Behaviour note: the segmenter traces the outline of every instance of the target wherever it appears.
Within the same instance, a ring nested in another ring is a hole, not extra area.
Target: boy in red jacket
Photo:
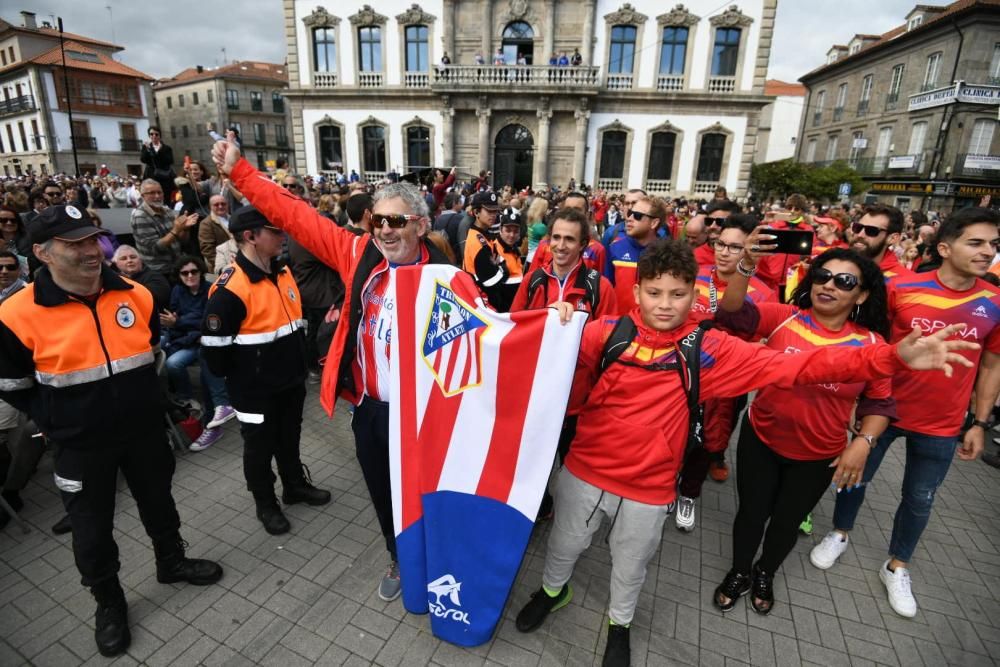
[[[660,542],[663,523],[674,507],[677,472],[683,460],[689,422],[684,388],[679,374],[676,346],[685,344],[698,323],[689,314],[697,294],[695,287],[698,265],[686,243],[665,238],[651,246],[637,263],[638,283],[632,291],[637,305],[629,314],[637,330],[632,343],[603,373],[599,371],[606,342],[618,319],[605,317],[587,325],[583,335],[570,404],[571,411],[586,403],[580,414],[576,436],[557,481],[555,519],[548,543],[542,578],[543,585],[516,617],[516,628],[524,633],[537,629],[549,613],[569,603],[573,593],[568,583],[578,556],[589,546],[605,515],[613,520],[608,539],[612,558],[609,611],[610,623],[603,665],[630,665],[629,628],[645,577],[647,564]],[[922,339],[918,328],[897,345],[878,345],[853,348],[827,347],[791,355],[745,342],[714,329],[705,331],[700,350],[700,400],[737,396],[769,384],[784,386],[838,382],[858,382],[889,376],[902,370],[940,368],[950,375],[952,363],[970,364],[955,351],[979,347],[972,343],[944,340],[957,329],[952,327]],[[572,314],[573,305],[561,303],[557,306],[566,320]]]

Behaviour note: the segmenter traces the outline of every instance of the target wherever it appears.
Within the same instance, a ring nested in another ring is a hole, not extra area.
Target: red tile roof
[[[47,27],[41,27],[34,29],[14,25],[0,18],[0,35],[9,30],[34,35],[43,35],[58,40],[59,38],[59,32],[57,28]],[[95,45],[119,51],[124,50],[124,47],[105,41],[64,31],[63,34],[64,39],[76,41]]]
[[[112,59],[100,51],[90,48],[76,41],[65,41],[66,66],[71,69],[79,69],[126,76],[149,80],[154,80],[149,75]],[[62,55],[60,49],[58,46],[27,61],[42,65],[62,65]],[[71,57],[70,51],[86,54],[89,58],[98,61],[84,60]]]
[[[769,96],[805,96],[806,90],[804,85],[797,83],[791,83],[773,79],[765,81],[764,90],[764,95]]]
[[[238,61],[216,68],[205,68],[200,72],[194,67],[185,69],[175,76],[158,80],[155,85],[155,89],[164,89],[197,81],[221,78],[226,79],[243,79],[264,80],[279,84],[287,84],[288,80],[287,68],[285,64],[254,61]]]

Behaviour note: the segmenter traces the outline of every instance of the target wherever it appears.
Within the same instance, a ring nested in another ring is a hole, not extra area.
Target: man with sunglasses
[[[313,486],[300,456],[301,421],[306,391],[305,329],[300,292],[290,269],[276,261],[283,249],[284,233],[251,205],[236,210],[228,223],[239,249],[234,262],[222,272],[211,289],[202,327],[201,341],[204,358],[213,373],[226,379],[226,388],[240,424],[244,445],[244,474],[255,503],[257,517],[270,535],[287,533],[291,526],[277,504],[271,460],[275,459],[282,484],[282,500],[286,505],[302,502],[312,505],[323,505],[330,501],[330,493]]]
[[[64,193],[62,187],[53,181],[49,181],[43,185],[43,192],[48,201],[48,205],[52,206],[64,204]]]
[[[710,266],[715,264],[716,255],[715,244],[720,237],[725,220],[731,215],[740,212],[740,207],[729,199],[713,199],[708,205],[703,219],[707,237],[706,243],[694,248],[694,254],[699,266]]]
[[[887,281],[892,277],[912,274],[899,261],[895,253],[891,250],[892,246],[899,243],[904,224],[904,214],[897,208],[882,204],[872,204],[867,207],[863,216],[850,226],[850,248],[878,263]]]
[[[631,210],[635,203],[641,199],[647,196],[646,191],[637,188],[629,190],[623,197],[620,209],[622,221],[610,227],[605,232],[601,240],[605,248],[609,248],[612,242],[625,236],[625,223],[629,218]]]
[[[865,497],[865,486],[871,482],[889,448],[898,437],[905,439],[905,461],[900,504],[895,514],[887,559],[879,568],[879,578],[886,587],[890,606],[899,615],[912,618],[917,612],[908,565],[931,515],[936,491],[944,480],[955,456],[963,460],[975,460],[982,452],[992,410],[1000,390],[1000,289],[982,279],[989,269],[1000,241],[1000,214],[989,209],[968,207],[952,214],[940,227],[936,248],[943,261],[939,269],[925,274],[901,274],[889,281],[890,341],[898,341],[914,326],[931,335],[950,325],[962,325],[955,338],[982,346],[977,350],[963,354],[973,366],[955,366],[951,378],[937,371],[920,374],[901,372],[893,377],[892,395],[896,402],[898,419],[873,443],[859,487],[851,493],[837,494],[832,530],[810,553],[811,564],[821,569],[830,569],[849,546],[848,536]],[[960,436],[974,390],[972,426]],[[884,214],[863,217],[867,224],[886,218]]]
[[[645,249],[658,238],[658,233],[665,220],[665,208],[660,200],[644,196],[634,203],[625,222],[626,236],[613,241],[608,249],[604,275],[611,282],[615,289],[617,305],[617,315],[626,315],[636,304],[633,289],[637,282],[636,268],[639,259]]]
[[[338,395],[356,405],[351,423],[355,438],[356,452],[392,563],[377,588],[379,597],[387,602],[398,598],[401,592],[393,522],[389,461],[389,333],[396,306],[387,297],[398,266],[419,263],[450,263],[446,257],[424,238],[429,226],[429,210],[418,190],[409,183],[393,183],[375,193],[371,214],[372,233],[356,234],[332,224],[309,205],[260,175],[241,155],[238,145],[231,139],[214,145],[212,158],[221,172],[229,176],[244,195],[273,224],[283,229],[343,277],[345,285],[345,309],[332,341],[323,371],[320,402],[331,417]]]

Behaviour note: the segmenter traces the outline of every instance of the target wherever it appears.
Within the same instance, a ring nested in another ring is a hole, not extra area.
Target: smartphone
[[[778,245],[774,251],[777,254],[810,255],[812,251],[814,232],[810,230],[805,231],[793,230],[767,229],[766,233],[776,237],[774,242]]]

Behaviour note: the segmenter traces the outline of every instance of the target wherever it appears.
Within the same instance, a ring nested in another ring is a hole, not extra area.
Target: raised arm
[[[719,309],[723,311],[736,312],[741,309],[747,293],[751,276],[756,270],[758,263],[765,257],[770,256],[774,245],[767,243],[775,238],[766,232],[768,228],[764,226],[759,226],[746,238],[744,248],[737,265],[737,271],[729,281],[723,296],[719,303]]]

